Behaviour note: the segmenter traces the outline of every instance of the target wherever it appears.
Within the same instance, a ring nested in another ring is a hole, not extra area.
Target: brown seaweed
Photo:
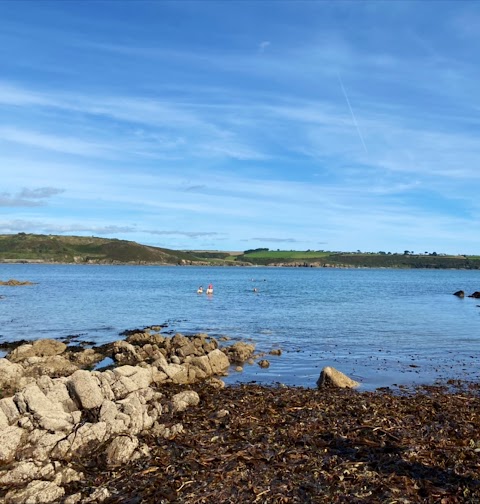
[[[172,439],[157,438],[148,433],[141,440],[150,447],[150,456],[107,471],[102,458],[102,449],[87,463],[83,460],[81,468],[88,477],[81,483],[73,483],[69,490],[87,495],[100,486],[107,487],[111,495],[103,502],[107,504],[162,503],[342,503],[442,503],[480,502],[480,385],[456,382],[445,386],[426,387],[410,393],[394,393],[389,390],[361,393],[349,390],[323,390],[245,385],[216,390],[201,384],[193,387],[201,396],[200,405],[180,413],[164,415],[163,422],[183,423],[185,430]],[[167,396],[179,390],[173,387],[163,391]]]

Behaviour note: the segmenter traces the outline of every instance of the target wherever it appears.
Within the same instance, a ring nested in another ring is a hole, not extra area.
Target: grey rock
[[[180,433],[184,432],[184,428],[181,423],[175,424],[170,427],[165,426],[167,425],[155,423],[151,431],[154,436],[156,436],[168,439],[172,439]]]
[[[255,350],[255,345],[242,342],[237,342],[232,345],[223,349],[223,351],[227,354],[229,358],[232,362],[241,364],[245,362],[250,358],[251,358]]]
[[[101,406],[104,399],[98,381],[90,372],[83,370],[78,370],[72,375],[67,383],[70,393],[83,409],[92,409]]]
[[[14,362],[19,362],[35,356],[39,357],[43,357],[59,355],[66,350],[67,346],[62,342],[50,339],[43,339],[35,341],[33,344],[25,344],[18,347],[8,354],[8,359]]]
[[[60,403],[64,411],[70,413],[78,410],[76,403],[72,399],[69,394],[67,387],[68,378],[61,378],[53,379],[48,376],[41,376],[36,382],[38,386],[50,401],[56,403]]]
[[[278,348],[279,349],[273,349],[268,353],[271,355],[277,356],[281,356],[282,354],[282,350]]]
[[[199,404],[200,398],[197,392],[193,391],[184,391],[179,393],[178,393],[173,396],[171,402],[171,411],[175,413],[176,412],[180,412],[186,410],[190,406],[195,406]]]
[[[80,352],[68,352],[68,356],[69,360],[79,368],[83,368],[90,367],[102,361],[105,357],[104,355],[91,348],[90,349],[86,349]]]
[[[213,373],[212,367],[210,363],[209,357],[205,355],[205,356],[194,357],[190,360],[190,364],[200,369],[204,372],[206,376],[211,376]]]
[[[18,450],[17,455],[18,458],[24,460],[31,460],[39,462],[50,462],[52,452],[59,442],[65,439],[66,434],[61,432],[57,433],[50,433],[42,429],[36,429],[28,433],[28,437],[26,443]]]
[[[73,457],[85,455],[96,448],[102,443],[108,439],[107,428],[107,424],[102,421],[93,424],[88,422],[82,425],[68,436],[66,439],[59,440],[52,451],[51,455],[61,460],[69,460]]]
[[[172,355],[170,358],[171,363],[174,364],[180,365],[182,361],[181,361],[180,357],[176,355]]]
[[[230,365],[230,362],[227,356],[219,349],[211,350],[207,355],[212,369],[213,374],[220,375],[225,373],[228,369]]]
[[[2,429],[9,426],[9,422],[7,417],[5,413],[4,413],[2,409],[0,409],[0,429]]]
[[[63,504],[77,504],[81,502],[82,500],[82,494],[80,493],[76,493],[71,495],[70,495],[64,499]]]
[[[12,425],[0,430],[0,463],[9,463],[14,459],[16,452],[22,441],[25,436],[26,432],[22,429],[16,426]]]
[[[54,402],[49,399],[36,384],[30,384],[21,392],[16,394],[14,399],[19,409],[25,412],[29,412],[39,427],[52,432],[59,431],[71,431],[73,427],[73,420],[70,414],[64,411],[62,405],[58,402]]]
[[[129,343],[125,341],[116,341],[113,345],[114,359],[120,364],[135,364],[141,361],[141,358],[137,352],[136,347]]]
[[[8,471],[0,471],[0,485],[14,485],[16,486],[25,485],[31,481],[40,479],[45,480],[50,480],[54,478],[55,472],[54,465],[50,463],[45,465],[36,463],[32,461],[22,461],[12,467],[10,467]]]
[[[109,467],[119,466],[129,461],[140,443],[136,437],[126,436],[115,437],[106,450],[106,460]]]
[[[327,366],[323,368],[317,381],[318,388],[332,387],[345,388],[354,388],[359,387],[360,383],[350,378],[341,372],[332,367]]]
[[[23,361],[26,375],[37,378],[43,375],[54,376],[52,377],[66,376],[70,375],[76,371],[79,368],[62,355],[54,355],[52,356],[32,356]]]
[[[97,489],[89,496],[90,497],[84,499],[83,502],[84,504],[93,503],[101,503],[108,499],[111,495],[110,491],[106,488],[105,487],[101,487]]]
[[[56,484],[60,486],[64,486],[70,483],[84,480],[84,474],[81,472],[79,472],[70,467],[66,467],[60,466],[55,474],[53,481]]]
[[[13,391],[18,388],[19,381],[23,377],[25,370],[22,365],[15,363],[11,362],[7,359],[3,358],[0,358],[0,389],[7,392],[11,390]]]
[[[52,482],[40,480],[34,480],[27,485],[24,489],[18,490],[13,490],[7,493],[5,500],[5,504],[43,504],[56,503],[63,497],[65,492],[64,489]]]
[[[149,387],[153,380],[153,371],[151,367],[145,368],[135,366],[137,367],[126,365],[114,369],[113,372],[116,377],[127,377],[136,384],[136,390]]]

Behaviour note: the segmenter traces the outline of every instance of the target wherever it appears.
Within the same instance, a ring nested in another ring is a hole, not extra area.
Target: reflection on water
[[[256,365],[246,365],[243,373],[231,373],[227,382],[250,381],[313,386],[323,365],[332,365],[362,382],[365,388],[404,383],[429,383],[436,378],[455,377],[478,378],[479,370],[475,363],[480,347],[480,310],[475,299],[459,299],[451,294],[460,288],[468,293],[480,289],[480,271],[378,270],[292,268],[254,268],[27,265],[0,264],[0,277],[39,282],[31,286],[1,288],[0,319],[0,341],[51,337],[61,339],[72,336],[99,344],[115,340],[123,330],[167,324],[161,331],[166,334],[205,332],[213,336],[256,342],[258,351],[267,352],[278,347],[283,349],[282,357],[267,356],[272,365],[265,370]],[[214,288],[214,295],[197,294],[198,286],[211,284]]]

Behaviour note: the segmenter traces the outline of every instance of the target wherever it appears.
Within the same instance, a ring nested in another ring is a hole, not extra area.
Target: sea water
[[[228,267],[128,266],[17,264],[0,264],[0,278],[35,282],[32,286],[0,287],[0,342],[24,339],[54,338],[63,339],[69,336],[98,345],[119,339],[121,331],[155,325],[164,325],[162,332],[166,334],[203,332],[218,338],[224,336],[236,341],[253,342],[271,363],[268,369],[246,364],[242,373],[231,371],[227,383],[251,382],[313,387],[323,366],[330,365],[358,380],[366,390],[382,386],[428,384],[451,378],[480,380],[480,300],[470,298],[460,299],[451,294],[460,289],[469,294],[480,289],[480,271],[366,269]],[[214,295],[197,294],[198,286],[214,285]],[[283,351],[281,356],[269,356],[268,351],[279,348]]]

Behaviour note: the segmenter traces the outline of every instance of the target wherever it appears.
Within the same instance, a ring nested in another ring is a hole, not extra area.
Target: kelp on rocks
[[[81,492],[85,502],[95,492],[105,504],[164,503],[327,503],[338,502],[361,503],[443,503],[480,502],[480,384],[451,383],[458,388],[447,386],[426,387],[407,393],[394,393],[389,390],[366,392],[259,386],[251,384],[216,390],[203,384],[190,385],[200,396],[200,404],[183,412],[169,413],[168,421],[172,426],[181,421],[184,430],[167,438],[148,433],[140,440],[149,446],[149,454],[143,458],[114,469],[107,469],[101,446],[89,458],[76,461],[87,479],[66,487],[70,494]],[[165,395],[174,394],[181,389],[174,385],[161,390]]]

